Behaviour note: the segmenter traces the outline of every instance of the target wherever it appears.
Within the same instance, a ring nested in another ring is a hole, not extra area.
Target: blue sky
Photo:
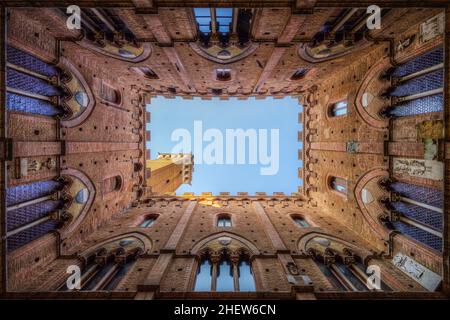
[[[240,192],[248,192],[251,196],[256,192],[265,192],[269,194],[276,192],[284,192],[288,194],[295,192],[302,183],[297,177],[297,169],[302,166],[301,160],[297,160],[298,150],[302,145],[297,140],[297,132],[302,129],[298,122],[298,114],[302,109],[297,99],[288,97],[281,99],[268,98],[260,100],[252,98],[245,100],[238,100],[234,97],[227,100],[220,100],[216,98],[209,100],[202,100],[198,97],[191,100],[185,100],[179,97],[172,99],[167,99],[163,97],[155,97],[147,107],[147,111],[151,112],[151,123],[147,123],[147,129],[151,131],[151,141],[147,142],[147,146],[151,151],[151,159],[156,158],[158,152],[172,152],[174,147],[181,142],[181,137],[172,137],[172,133],[181,131],[191,136],[190,151],[194,153],[194,169],[192,185],[182,185],[177,191],[177,195],[186,192],[193,192],[197,194],[204,192],[211,192],[215,194],[222,192],[229,192],[233,194]],[[257,159],[250,164],[249,139],[245,142],[245,164],[237,164],[238,146],[235,140],[234,147],[234,158],[226,149],[226,129],[238,129],[249,130],[256,133],[256,142],[257,153],[252,153]],[[218,162],[223,158],[223,164],[205,164],[206,154],[212,154]],[[204,139],[207,132],[216,133],[209,140]],[[221,135],[223,139],[223,148],[218,144],[210,144],[221,139]],[[273,168],[267,176],[261,173],[269,167]],[[276,139],[279,143],[279,153],[275,152],[276,148]],[[196,123],[197,133],[194,132],[194,123]],[[279,139],[275,136],[278,129]],[[209,149],[209,153],[205,149],[209,144]],[[268,157],[264,163],[264,154]],[[279,166],[275,165],[278,157]],[[199,132],[199,124],[202,128]],[[207,129],[218,129],[213,131]],[[227,153],[229,158],[227,164]]]

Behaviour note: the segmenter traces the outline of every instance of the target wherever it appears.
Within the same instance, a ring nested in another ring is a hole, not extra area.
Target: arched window
[[[328,113],[330,117],[338,117],[347,115],[347,112],[348,102],[345,100],[331,104],[329,107]]]
[[[309,224],[302,216],[298,215],[291,215],[291,217],[296,224],[300,227],[303,228],[307,228],[311,226]]]
[[[245,292],[245,291],[249,291],[251,292],[256,291],[254,279],[252,270],[251,265],[249,261],[245,259],[242,259],[239,263],[238,267],[239,285],[239,290]]]
[[[444,72],[443,68],[444,54],[444,50],[442,46],[415,57],[405,63],[394,68],[391,77],[397,85],[390,88],[385,94],[390,97],[393,105],[381,110],[382,117],[401,117],[443,111],[444,101],[444,94],[442,90],[444,83]]]
[[[391,192],[391,197],[388,199],[380,199],[380,203],[389,211],[388,220],[392,223],[396,230],[409,237],[437,251],[442,251],[443,228],[444,196],[442,190],[400,182],[390,182],[388,188]]]
[[[297,69],[292,75],[290,79],[293,80],[299,80],[304,78],[308,72],[309,70],[305,68],[299,68],[301,69]]]
[[[122,185],[122,179],[121,177],[117,175],[117,176],[110,177],[103,180],[103,194],[107,194],[114,191],[118,191],[121,189]]]
[[[216,79],[220,81],[226,81],[231,80],[231,69],[226,69],[220,68],[222,69],[216,69]]]
[[[62,96],[62,91],[58,88],[57,84],[60,74],[56,66],[41,60],[27,53],[17,49],[11,46],[7,46],[6,91],[6,107],[8,111],[13,111],[50,116],[63,115],[64,111],[58,104],[58,96]]]
[[[110,103],[118,105],[121,103],[121,96],[118,90],[115,89],[109,85],[102,81],[100,95],[102,99]]]
[[[373,290],[392,291],[385,283],[381,281],[378,288],[369,279],[370,273],[367,273],[367,268],[362,259],[350,250],[346,248],[342,250],[340,246],[335,245],[336,243],[325,238],[319,237],[312,239],[310,242],[314,243],[315,248],[310,247],[306,250],[313,259],[318,267],[336,289],[343,291],[371,291]],[[323,245],[327,246],[321,248]]]
[[[232,224],[231,217],[228,215],[222,215],[218,217],[217,222],[217,227],[223,227],[228,228],[232,226]]]
[[[131,67],[130,69],[140,74],[149,79],[159,79],[158,75],[151,69],[148,67]]]
[[[55,200],[54,197],[63,185],[61,182],[50,180],[35,182],[30,184],[15,186],[6,190],[6,201],[7,229],[6,238],[8,251],[12,251],[27,244],[28,243],[60,227],[64,221],[64,216],[60,211],[63,202],[60,200]]]
[[[233,272],[233,266],[229,258],[229,257],[224,255],[220,261],[217,268],[216,287],[216,291],[222,292],[233,291],[238,291],[236,290],[235,290]]]
[[[157,218],[157,215],[147,215],[144,220],[140,223],[139,227],[144,228],[148,228],[152,226],[155,222]]]
[[[214,253],[213,258],[210,253],[205,253],[200,261],[197,274],[195,281],[194,291],[207,291],[230,292],[240,291],[241,292],[252,292],[256,290],[251,264],[248,257],[242,253],[229,253],[224,250],[218,255]]]
[[[335,177],[331,177],[329,180],[329,187],[340,194],[347,195],[347,180],[346,180],[342,178]]]
[[[123,278],[132,267],[139,256],[144,251],[144,247],[141,241],[134,237],[116,240],[107,244],[86,257],[86,263],[82,266],[81,283],[81,291],[85,291],[114,290]],[[58,289],[61,291],[68,291],[66,281],[65,280]]]
[[[199,292],[200,291],[207,291],[207,292],[211,291],[212,268],[212,265],[209,258],[205,257],[203,257],[199,265],[194,290],[195,291]]]

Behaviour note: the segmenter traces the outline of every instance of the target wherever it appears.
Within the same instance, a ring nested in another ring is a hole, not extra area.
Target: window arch
[[[121,105],[121,95],[119,91],[115,89],[111,86],[102,81],[101,83],[100,94],[101,98],[107,102],[117,105]]]
[[[28,184],[7,188],[6,193],[6,202],[7,228],[6,239],[8,252],[15,250],[57,229],[60,229],[67,221],[69,216],[60,209],[64,206],[64,200],[57,196],[65,184],[61,181],[49,180],[35,182]]]
[[[68,114],[61,105],[58,98],[63,96],[63,90],[60,89],[57,84],[60,78],[61,73],[55,65],[51,64],[25,52],[8,45],[6,49],[7,51],[6,86],[6,107],[8,111],[23,112],[46,116],[59,116],[63,117]]]
[[[145,217],[139,225],[140,228],[148,228],[152,226],[155,223],[158,216],[157,214],[146,215]]]
[[[371,255],[370,253],[350,244],[341,241],[324,235],[318,234],[317,236],[313,235],[307,236],[303,249],[314,261],[318,267],[337,290],[344,291],[391,291],[391,288],[386,285],[382,280],[379,287],[373,286],[369,277],[371,272],[367,268],[366,258]]]
[[[347,180],[342,178],[338,177],[331,176],[329,179],[328,184],[331,189],[336,192],[342,195],[344,195],[346,196],[348,192],[348,185]]]
[[[103,193],[104,195],[115,191],[119,191],[122,187],[122,177],[118,175],[104,179],[103,182]]]
[[[144,251],[145,245],[141,240],[133,236],[125,238],[120,238],[106,243],[92,252],[85,255],[85,262],[82,267],[81,282],[81,291],[114,290],[123,278],[132,267],[137,259]],[[59,288],[59,291],[65,291],[69,290],[65,281]]]
[[[220,81],[227,81],[231,80],[231,69],[219,68],[220,69],[216,69],[216,79]]]
[[[230,215],[228,214],[219,214],[217,218],[217,224],[216,222],[217,227],[228,228],[232,227],[232,220]]]
[[[290,78],[292,80],[299,80],[304,78],[308,72],[309,70],[305,68],[299,68],[294,72]]]
[[[311,226],[302,215],[296,214],[291,214],[291,218],[295,224],[302,228],[306,228],[311,227]]]
[[[151,69],[148,67],[143,66],[139,67],[131,67],[130,69],[144,76],[145,78],[150,79],[159,79],[158,75]]]
[[[442,190],[401,182],[388,181],[386,180],[382,182],[385,188],[390,191],[390,197],[383,197],[379,199],[379,203],[386,209],[386,213],[379,216],[380,221],[388,228],[392,227],[406,236],[422,244],[439,252],[442,251],[443,228],[444,196]]]
[[[346,116],[348,112],[348,101],[346,100],[342,100],[329,105],[328,110],[328,116],[331,117],[337,117]]]

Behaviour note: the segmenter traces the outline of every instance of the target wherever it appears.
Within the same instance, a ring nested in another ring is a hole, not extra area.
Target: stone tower
[[[151,193],[158,195],[173,193],[183,184],[191,184],[193,168],[193,154],[185,154],[159,153],[156,159],[152,160],[147,160],[146,169],[150,171],[147,175],[147,186],[151,188]]]

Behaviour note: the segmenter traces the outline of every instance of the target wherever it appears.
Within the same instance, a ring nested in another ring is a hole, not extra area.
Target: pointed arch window
[[[233,273],[233,267],[229,257],[223,256],[220,262],[219,263],[217,270],[216,285],[216,290],[220,292],[235,291]]]
[[[246,259],[242,259],[239,263],[238,269],[239,285],[239,290],[242,291],[247,291],[252,292],[256,291],[255,285],[254,278],[250,262]]]
[[[250,261],[247,255],[242,253],[228,253],[227,251],[223,251],[219,254],[215,253],[211,254],[207,253],[203,255],[200,261],[195,281],[194,290],[198,292],[203,291],[234,292],[251,292],[256,291],[256,288],[253,273]]]
[[[206,257],[203,257],[199,265],[198,271],[196,276],[196,280],[195,284],[194,291],[198,292],[205,291],[211,291],[212,271],[212,265],[210,259]]]
[[[310,225],[302,216],[298,215],[291,215],[292,220],[300,227],[302,228],[306,228],[310,227]]]
[[[370,281],[369,278],[370,274],[366,273],[367,268],[359,257],[345,255],[328,250],[323,254],[316,253],[312,254],[314,261],[321,271],[328,279],[334,287],[340,291],[352,291],[356,292],[373,291],[391,291],[390,287],[386,285],[382,280],[380,283],[380,289],[375,289],[377,287],[369,286]]]
[[[126,274],[131,270],[139,256],[144,250],[142,244],[135,238],[132,237],[123,239],[115,240],[113,244],[109,243],[88,256],[85,263],[82,267],[81,282],[81,291],[87,291],[112,290],[116,289]],[[58,290],[63,291],[69,290],[65,280],[60,286]]]
[[[100,94],[101,98],[107,102],[117,105],[121,105],[121,96],[119,91],[115,89],[111,86],[102,81],[100,90]]]
[[[330,105],[329,108],[328,113],[330,117],[337,117],[346,116],[348,111],[348,104],[347,100],[343,100],[338,102],[337,102]]]
[[[301,69],[297,69],[292,75],[290,79],[293,80],[299,80],[304,78],[308,72],[309,70],[305,68],[299,68]]]
[[[364,261],[354,250],[347,247],[342,248],[343,243],[337,242],[331,239],[320,236],[310,239],[304,249],[311,257],[322,272],[328,279],[335,288],[341,291],[392,291],[387,285],[380,280],[378,289],[374,284],[373,279],[368,277],[372,274],[367,270],[367,266]]]
[[[6,190],[6,217],[7,215],[6,236],[7,248],[9,252],[17,249],[32,241],[37,239],[63,226],[69,217],[61,211],[64,201],[60,199],[58,194],[65,184],[59,181],[49,180],[34,182],[29,184],[16,186]]]
[[[139,74],[143,75],[145,78],[150,79],[159,79],[158,75],[151,69],[148,67],[143,66],[139,67],[133,67],[129,68],[131,69]]]
[[[148,228],[154,225],[155,222],[158,216],[156,215],[147,215],[144,220],[140,223],[139,227],[144,228]]]
[[[337,177],[331,177],[329,180],[329,187],[333,190],[343,195],[347,195],[348,189],[348,187],[347,180]]]
[[[110,177],[103,180],[103,193],[106,194],[116,191],[118,191],[121,189],[122,185],[122,180],[121,176],[117,175],[117,176]]]
[[[7,61],[6,66],[6,107],[8,111],[12,111],[23,112],[47,116],[65,116],[65,110],[61,106],[58,99],[63,96],[63,90],[57,85],[61,74],[57,67],[25,52],[8,45],[6,49],[6,57]]]

